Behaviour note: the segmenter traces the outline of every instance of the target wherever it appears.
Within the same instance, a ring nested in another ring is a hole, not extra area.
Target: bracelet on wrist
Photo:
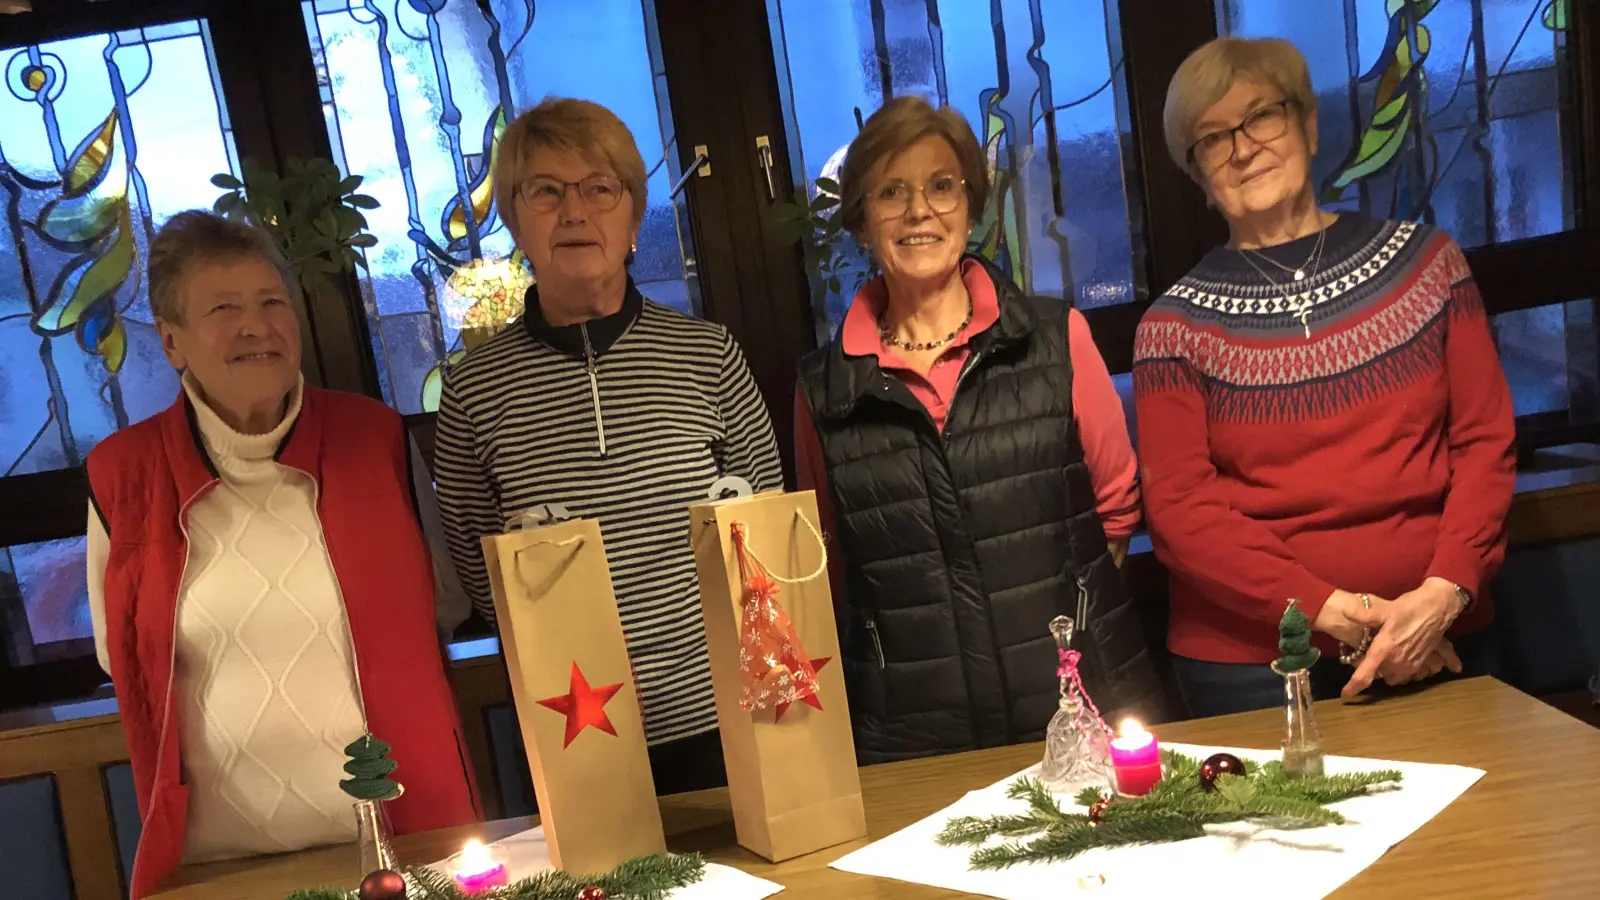
[[[1370,629],[1364,627],[1362,639],[1358,647],[1351,648],[1340,641],[1340,662],[1346,665],[1354,667],[1360,663],[1372,644],[1374,636]],[[1362,593],[1359,597],[1365,609],[1371,610],[1371,599],[1369,594]]]

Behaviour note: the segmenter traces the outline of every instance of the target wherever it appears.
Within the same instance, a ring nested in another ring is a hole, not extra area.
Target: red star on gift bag
[[[585,728],[592,727],[616,737],[616,731],[604,709],[605,704],[623,687],[623,682],[592,689],[575,660],[572,666],[569,694],[536,701],[538,704],[562,714],[566,717],[564,748],[570,745]]]
[[[819,673],[832,657],[822,657],[809,660],[814,673]],[[820,711],[822,708],[818,693],[801,698],[802,702]],[[775,707],[775,715],[774,722],[779,721],[790,704],[783,702],[778,702]]]

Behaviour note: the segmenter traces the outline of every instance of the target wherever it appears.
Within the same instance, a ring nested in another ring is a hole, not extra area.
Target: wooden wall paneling
[[[492,739],[487,720],[488,709],[510,702],[508,675],[503,656],[497,655],[452,663],[448,673],[455,693],[463,727],[463,737],[466,742],[486,817],[492,819],[505,815],[503,797],[506,786],[500,784]]]
[[[100,766],[56,770],[54,774],[59,809],[76,900],[120,900],[125,896],[119,854],[109,808],[109,795],[105,788]]]
[[[37,725],[0,731],[0,781],[45,775],[53,778],[75,897],[79,900],[119,900],[124,896],[119,855],[102,771],[105,766],[126,761],[129,755],[118,716],[112,714],[61,723],[44,722]]]

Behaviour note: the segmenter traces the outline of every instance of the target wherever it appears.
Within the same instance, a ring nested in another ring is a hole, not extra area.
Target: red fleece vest
[[[456,709],[436,634],[431,566],[410,500],[406,449],[399,415],[370,398],[306,386],[298,418],[279,450],[277,462],[308,474],[317,483],[317,513],[348,616],[370,731],[392,745],[404,796],[387,804],[396,833],[410,833],[478,821],[481,816]],[[182,858],[189,791],[182,778],[179,713],[173,671],[177,603],[188,552],[185,519],[190,508],[219,482],[204,448],[187,399],[182,395],[170,409],[110,436],[90,453],[87,464],[93,499],[108,528],[110,547],[104,586],[107,646],[143,824],[130,886],[132,900],[146,896],[173,872]]]

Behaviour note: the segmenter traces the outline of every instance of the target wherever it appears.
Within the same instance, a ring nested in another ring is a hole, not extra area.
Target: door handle
[[[697,174],[701,177],[708,177],[711,173],[708,149],[706,145],[695,145],[694,150],[696,155],[690,165],[682,174],[669,193],[669,198],[675,198],[684,188],[690,178]]]
[[[774,172],[774,163],[770,140],[767,135],[760,135],[755,140],[759,163],[763,170],[770,201],[777,201],[777,193]]]

